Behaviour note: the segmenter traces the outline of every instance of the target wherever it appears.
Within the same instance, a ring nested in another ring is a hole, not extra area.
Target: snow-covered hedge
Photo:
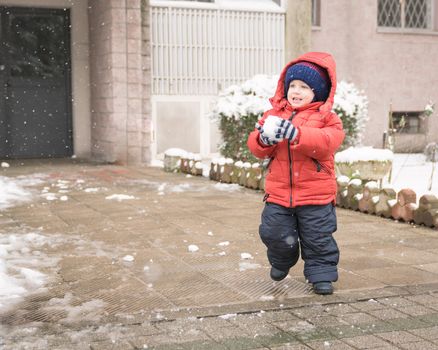
[[[334,101],[333,109],[342,120],[346,136],[341,148],[342,149],[358,145],[361,143],[363,136],[363,131],[368,120],[368,112],[367,108],[368,104],[368,100],[366,96],[356,88],[354,84],[343,81],[338,83]]]
[[[240,85],[231,86],[219,94],[212,111],[211,116],[219,122],[219,127],[224,142],[219,146],[220,153],[225,157],[246,161],[256,161],[248,150],[246,144],[249,133],[254,129],[254,125],[264,112],[272,107],[269,100],[274,94],[277,86],[278,76],[257,75]],[[341,81],[338,86],[333,109],[341,117],[347,135],[342,148],[346,148],[360,143],[363,129],[367,120],[367,98],[355,88],[353,84]]]

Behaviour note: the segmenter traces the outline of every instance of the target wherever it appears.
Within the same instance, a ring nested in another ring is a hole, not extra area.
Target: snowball
[[[252,255],[248,253],[241,253],[241,259],[253,259]]]
[[[1,167],[5,168],[9,168],[10,167],[9,163],[5,162],[1,162]]]
[[[131,262],[134,261],[134,257],[131,255],[128,255],[124,256],[122,260],[127,262]]]
[[[275,138],[275,136],[279,127],[278,125],[282,120],[283,119],[277,116],[268,116],[265,121],[263,125],[264,134],[267,136],[271,138]]]
[[[221,242],[217,245],[222,246],[227,246],[231,243],[228,241],[223,241],[225,242]]]
[[[197,245],[191,244],[193,245],[189,245],[188,248],[189,252],[195,252],[199,250],[199,247]]]

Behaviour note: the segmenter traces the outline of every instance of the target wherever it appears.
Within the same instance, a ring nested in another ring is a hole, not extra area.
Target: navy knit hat
[[[305,61],[301,61],[293,65],[288,68],[285,77],[285,95],[287,98],[287,94],[291,81],[296,80],[300,80],[306,83],[314,92],[315,96],[312,102],[321,101],[325,101],[328,97],[330,90],[331,84],[326,70],[318,65],[310,62]]]

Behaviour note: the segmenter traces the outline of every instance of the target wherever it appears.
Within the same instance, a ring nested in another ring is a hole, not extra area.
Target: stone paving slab
[[[0,234],[36,232],[57,243],[41,247],[42,254],[56,263],[43,268],[51,278],[44,289],[34,291],[21,302],[0,313],[0,349],[83,349],[135,349],[142,348],[173,349],[326,349],[360,349],[372,344],[381,349],[438,348],[438,340],[433,336],[438,319],[438,236],[437,231],[338,208],[339,227],[336,237],[341,248],[340,277],[334,296],[314,296],[302,275],[302,263],[297,265],[286,280],[276,284],[269,279],[264,247],[257,235],[263,193],[228,185],[220,185],[207,179],[164,173],[160,168],[112,166],[59,160],[53,162],[30,161],[11,163],[11,167],[0,171],[0,175],[12,177],[37,173],[42,182],[31,187],[34,196],[31,201],[0,212]],[[124,200],[107,199],[114,194],[132,196]],[[200,249],[193,253],[187,249],[191,243]],[[47,192],[53,193],[57,200],[47,200]],[[60,201],[60,195],[67,195],[68,201]]]

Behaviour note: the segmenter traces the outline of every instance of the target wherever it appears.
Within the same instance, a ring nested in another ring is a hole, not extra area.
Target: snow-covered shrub
[[[427,117],[431,116],[434,112],[435,107],[434,103],[430,102],[425,106],[423,114],[426,118]]]
[[[232,85],[220,94],[212,111],[212,118],[218,120],[223,142],[219,147],[220,151],[223,156],[238,160],[255,162],[256,160],[250,152],[246,145],[249,133],[254,130],[254,126],[257,121],[263,114],[267,110],[272,107],[269,100],[275,92],[278,76],[257,75],[240,85]]]
[[[356,88],[354,84],[343,81],[338,83],[334,100],[333,111],[341,118],[346,136],[341,148],[342,150],[352,146],[360,145],[363,137],[363,133],[368,117],[367,111],[368,100],[366,96]]]
[[[218,121],[223,141],[219,148],[222,155],[237,160],[254,162],[256,160],[246,146],[248,135],[253,130],[255,124],[265,111],[271,108],[269,100],[275,93],[279,76],[256,75],[251,79],[239,85],[233,85],[220,93],[212,110],[211,117]],[[360,143],[363,129],[367,120],[367,97],[357,90],[354,84],[341,81],[338,86],[335,97],[333,109],[343,121],[346,137],[342,149]]]

